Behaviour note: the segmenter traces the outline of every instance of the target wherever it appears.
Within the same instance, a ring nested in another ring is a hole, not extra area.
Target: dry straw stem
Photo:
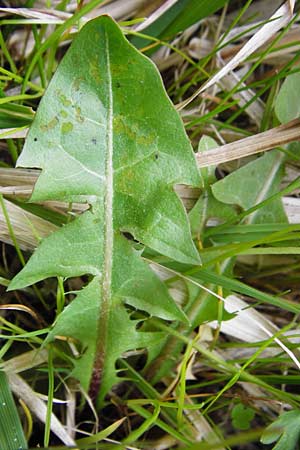
[[[217,148],[204,153],[199,153],[196,155],[198,167],[200,168],[223,163],[241,158],[266,151],[285,144],[295,141],[300,140],[300,119],[294,119],[294,120],[264,132],[239,140],[235,142],[223,145]]]

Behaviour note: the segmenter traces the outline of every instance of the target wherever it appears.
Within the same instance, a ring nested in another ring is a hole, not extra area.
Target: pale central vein
[[[110,61],[108,36],[106,31],[105,36],[105,52],[107,72],[107,89],[108,95],[106,139],[106,162],[105,171],[106,185],[104,203],[104,238],[103,261],[103,271],[101,303],[100,311],[98,319],[97,332],[97,339],[96,352],[93,373],[93,379],[91,387],[91,393],[98,394],[103,376],[103,369],[105,364],[107,349],[107,335],[109,323],[111,296],[111,292],[113,257],[113,162],[113,101],[112,82],[110,70]]]
[[[112,82],[110,68],[110,60],[108,40],[108,37],[106,33],[105,45],[106,49],[107,77],[108,77],[108,102],[107,121],[106,144],[107,149],[106,166],[106,181],[105,204],[105,228],[104,269],[103,292],[103,297],[108,300],[110,296],[112,269],[113,245],[113,101]]]

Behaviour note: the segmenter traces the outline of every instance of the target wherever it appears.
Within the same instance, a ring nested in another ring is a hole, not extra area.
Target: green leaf
[[[101,400],[117,379],[115,361],[124,351],[149,346],[161,339],[161,333],[137,331],[137,321],[131,319],[125,305],[168,320],[186,320],[184,315],[170,297],[165,286],[159,281],[134,248],[132,240],[125,239],[124,232],[131,234],[135,239],[170,258],[189,264],[200,264],[199,255],[192,241],[186,213],[173,188],[176,183],[199,185],[200,179],[192,149],[180,118],[166,95],[159,73],[152,63],[127,42],[119,28],[111,18],[103,16],[87,23],[75,39],[53,78],[40,104],[18,163],[21,167],[38,167],[42,170],[30,201],[60,200],[89,203],[90,209],[43,241],[25,267],[11,282],[9,290],[22,288],[45,278],[55,276],[70,277],[91,274],[92,280],[58,318],[48,339],[53,339],[57,335],[71,336],[80,340],[84,352],[82,358],[75,362],[74,374],[95,397],[101,384],[99,399]]]
[[[273,448],[273,450],[294,450],[298,447],[300,435],[300,410],[293,410],[284,413],[279,416],[279,418],[266,428],[261,438],[261,442],[264,444],[270,444],[276,441],[278,441],[276,445]]]
[[[232,217],[235,213],[234,208],[219,200],[212,194],[211,187],[216,181],[215,171],[217,167],[213,165],[206,168],[200,169],[201,174],[204,186],[203,192],[194,206],[189,215],[191,226],[193,236],[200,236],[209,219],[216,219],[221,222]],[[218,147],[218,145],[215,140],[208,136],[204,136],[199,140],[198,152],[205,152]]]
[[[212,191],[217,200],[226,203],[239,205],[246,210],[257,204],[278,192],[283,173],[282,160],[283,162],[283,156],[281,152],[275,150],[266,154],[243,166],[221,180],[212,185]],[[287,222],[281,199],[275,199],[267,205],[259,209],[246,218],[246,223],[271,223],[276,222],[278,223]]]
[[[161,39],[169,39],[179,32],[183,31],[200,20],[211,15],[226,4],[228,0],[214,0],[213,2],[210,0],[179,0],[152,24],[147,27],[142,33]],[[132,41],[137,48],[147,45],[152,41],[139,38],[134,38]]]
[[[24,450],[28,448],[26,441],[17,409],[9,386],[6,374],[2,371],[0,371],[0,412],[1,416],[0,425],[0,436],[1,448],[7,450]]]
[[[234,427],[235,428],[239,430],[248,430],[255,415],[255,411],[251,408],[246,406],[241,403],[235,405],[232,410],[231,413],[232,423]]]
[[[214,0],[213,2],[210,0],[182,0],[178,2],[181,8],[178,8],[176,17],[168,26],[164,31],[164,36],[171,36],[181,31],[183,31],[192,25],[200,20],[213,14],[227,3],[228,0]]]
[[[0,129],[21,127],[22,126],[26,126],[31,124],[34,117],[34,114],[31,108],[13,103],[8,103],[0,105]]]
[[[73,374],[81,383],[83,388],[87,390],[89,388],[91,373],[93,369],[97,345],[103,345],[104,341],[98,342],[97,330],[98,324],[97,311],[103,309],[103,295],[101,291],[101,279],[95,277],[77,296],[75,300],[63,311],[48,337],[49,341],[60,335],[72,337],[83,343],[83,354],[75,363]],[[105,394],[118,380],[115,365],[116,360],[126,351],[130,349],[149,348],[157,344],[163,338],[163,334],[158,332],[143,332],[135,330],[140,321],[130,318],[122,302],[139,304],[139,309],[143,309],[143,299],[139,299],[139,293],[132,294],[126,300],[126,292],[111,297],[110,314],[106,324],[107,332],[104,352],[105,358],[103,371],[101,379],[101,390],[99,398],[101,401]],[[174,318],[172,314],[168,315],[163,306],[150,304],[151,294],[160,301],[165,300],[166,294],[161,292],[162,287],[157,279],[153,276],[151,291],[148,298],[145,289],[141,296],[145,298],[145,310],[148,310],[149,314],[153,314],[160,309],[163,317]],[[132,289],[134,283],[133,279],[127,288]],[[140,292],[142,290],[143,277],[141,278]],[[150,312],[154,305],[154,313]],[[139,283],[135,280],[136,287]]]
[[[263,292],[237,280],[230,277],[225,276],[221,274],[215,274],[212,270],[202,269],[197,273],[192,275],[194,279],[222,286],[225,289],[234,292],[246,295],[262,301],[276,306],[285,310],[297,313],[299,313],[300,309],[298,304],[289,300],[268,294]]]
[[[98,432],[97,433],[84,438],[78,439],[77,439],[76,443],[81,447],[83,446],[94,445],[99,442],[103,440],[109,436],[120,427],[120,426],[126,419],[127,418],[123,418],[116,421],[104,429]]]
[[[277,116],[281,123],[286,123],[300,116],[300,106],[299,102],[300,86],[300,73],[295,73],[288,76],[283,83],[279,92],[276,98],[275,105],[275,111]]]

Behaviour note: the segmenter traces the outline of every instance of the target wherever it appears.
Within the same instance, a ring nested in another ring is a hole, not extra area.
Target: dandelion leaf
[[[151,347],[161,339],[161,333],[144,330],[132,312],[138,310],[141,317],[148,315],[168,320],[186,320],[185,316],[169,295],[165,286],[154,274],[135,248],[133,239],[174,260],[189,264],[200,264],[199,257],[192,240],[186,213],[180,200],[174,191],[174,184],[200,185],[200,180],[192,149],[180,118],[166,94],[159,73],[152,62],[140,53],[126,40],[117,24],[109,16],[103,16],[87,23],[78,34],[59,66],[40,104],[17,166],[41,168],[41,172],[30,201],[34,202],[50,200],[89,203],[89,209],[43,241],[20,273],[12,281],[8,289],[19,289],[49,277],[58,276],[66,278],[88,274],[91,281],[82,289],[57,319],[48,339],[53,339],[59,335],[72,337],[81,342],[82,357],[75,361],[74,373],[85,387],[101,400],[117,380],[116,361],[125,351]]]

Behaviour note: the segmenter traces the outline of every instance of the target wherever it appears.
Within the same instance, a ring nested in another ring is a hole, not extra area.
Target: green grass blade
[[[0,445],[2,450],[24,450],[28,448],[23,431],[17,409],[12,395],[10,389],[6,376],[4,372],[0,371],[0,418],[1,416],[0,425]]]

